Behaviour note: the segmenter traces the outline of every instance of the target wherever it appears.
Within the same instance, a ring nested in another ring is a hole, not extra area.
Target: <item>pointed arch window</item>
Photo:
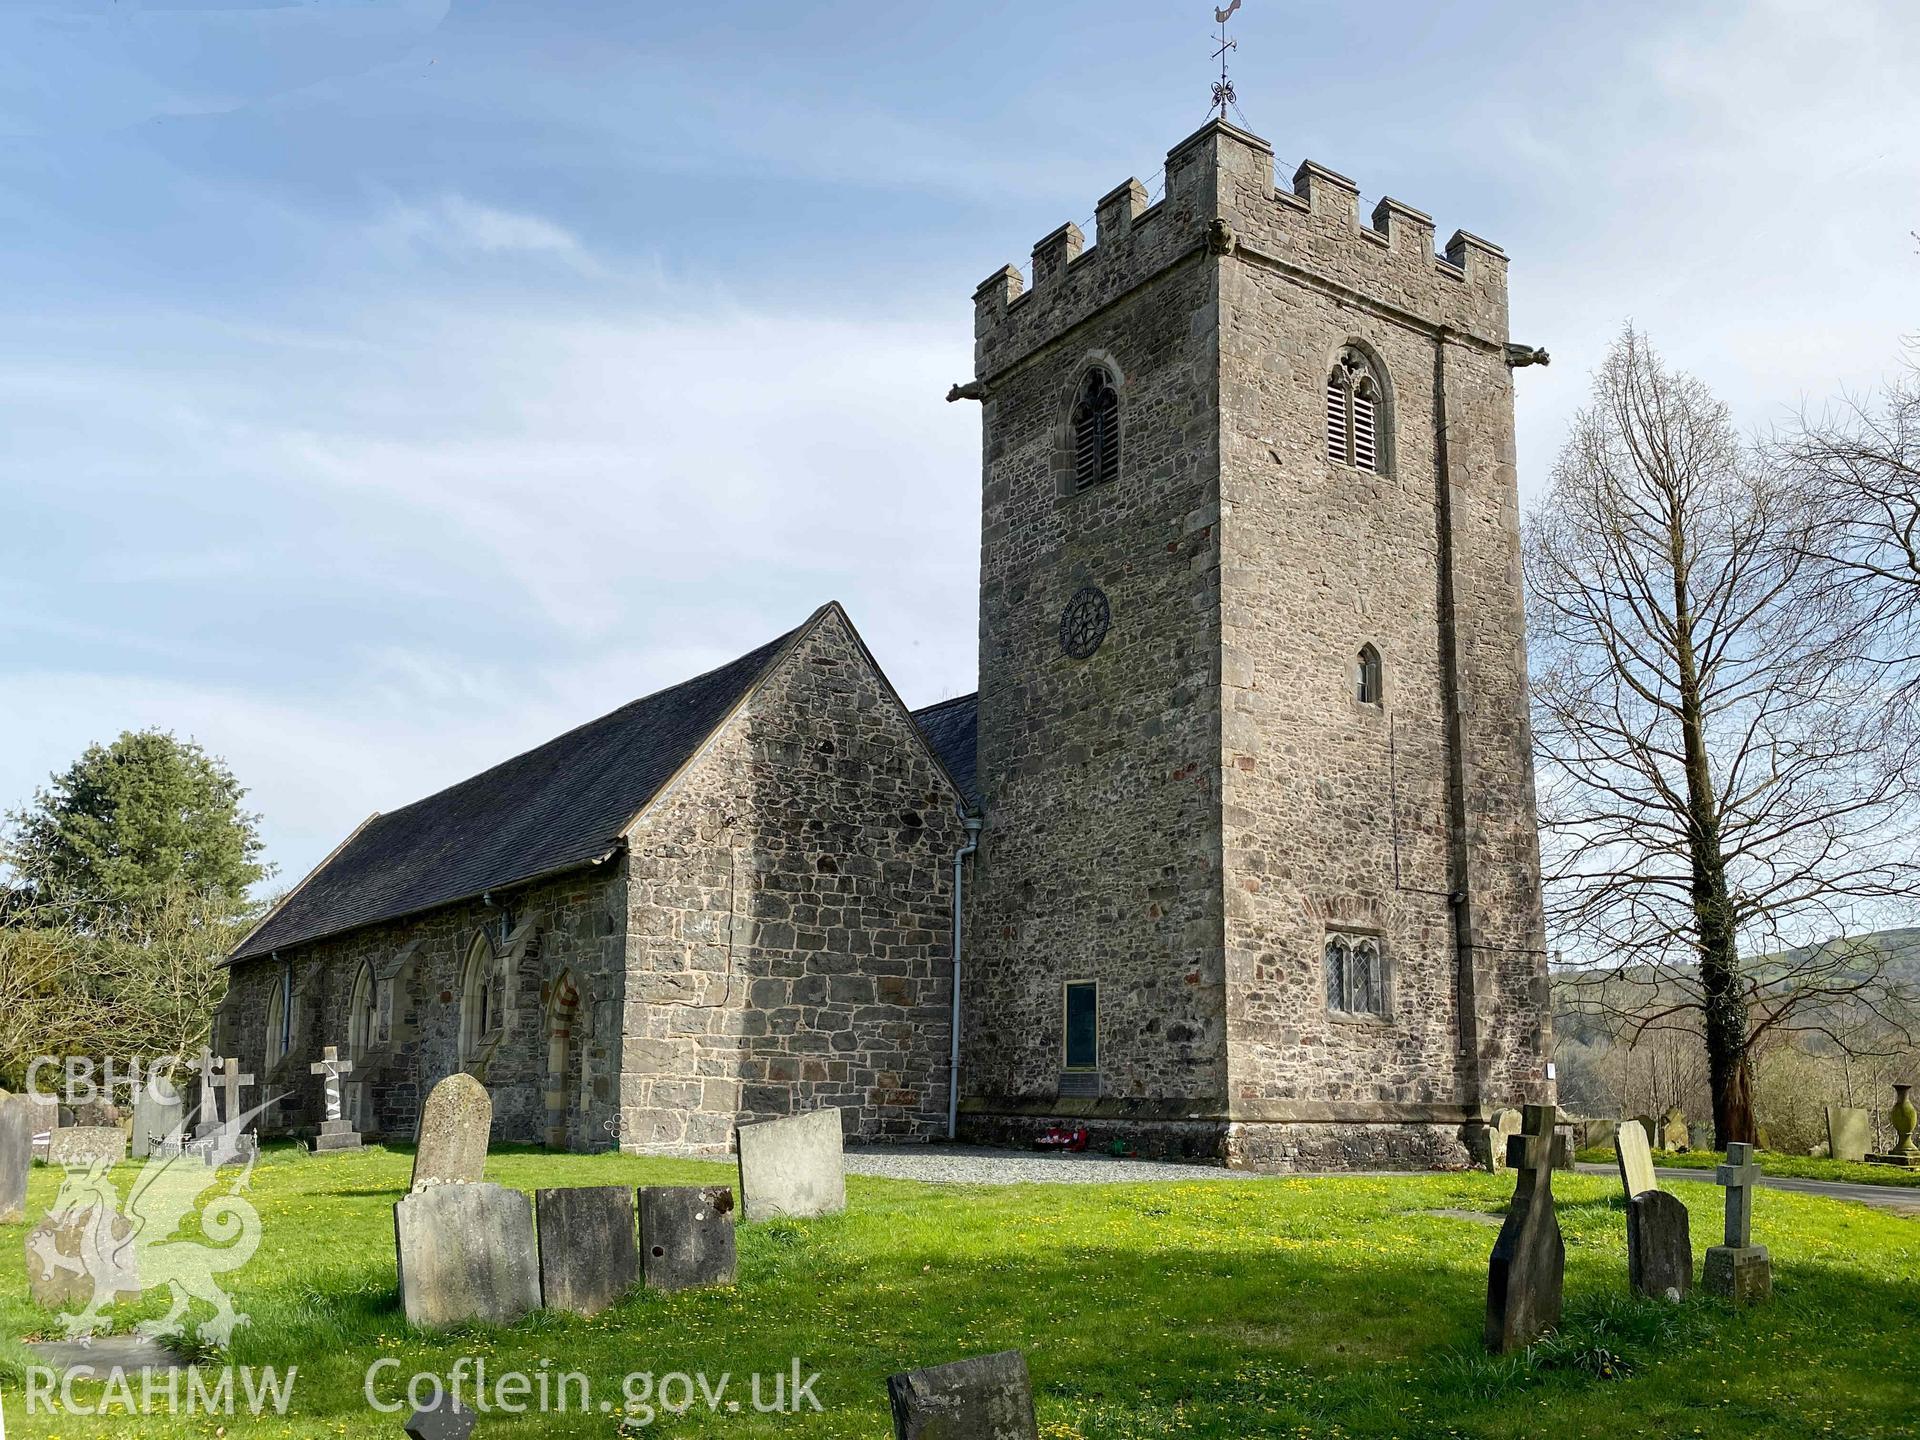
[[[1077,389],[1071,416],[1071,436],[1073,451],[1073,492],[1081,493],[1118,478],[1120,464],[1119,391],[1112,375],[1104,365],[1096,364],[1084,376]]]
[[[491,940],[485,933],[476,936],[470,948],[462,978],[461,997],[461,1055],[463,1063],[471,1063],[480,1059],[488,1042],[492,1040],[501,1026],[502,988],[498,958]]]
[[[1360,350],[1350,347],[1343,350],[1327,380],[1325,393],[1327,453],[1331,461],[1377,474],[1384,473],[1383,459],[1388,433],[1384,386],[1372,360]]]
[[[1377,706],[1383,704],[1383,675],[1381,658],[1377,649],[1371,643],[1362,646],[1356,658],[1354,676],[1355,699],[1362,705]]]
[[[291,968],[282,971],[275,981],[268,1000],[264,1070],[269,1073],[285,1059],[291,1048]]]

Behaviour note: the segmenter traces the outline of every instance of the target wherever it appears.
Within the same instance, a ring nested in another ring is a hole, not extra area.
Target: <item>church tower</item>
[[[961,1116],[968,1134],[1021,1141],[1053,1119],[1160,1154],[1211,1155],[1254,1166],[1415,1165],[1461,1161],[1492,1108],[1551,1099],[1549,1016],[1530,758],[1510,369],[1537,356],[1507,342],[1506,255],[1463,231],[1437,256],[1429,216],[1388,199],[1362,224],[1354,182],[1309,162],[1281,189],[1268,142],[1217,120],[1168,153],[1163,199],[1131,179],[1098,203],[1096,242],[1067,224],[1033,249],[1031,288],[1008,266],[977,291],[974,395],[985,412],[978,771],[986,817],[969,908]]]

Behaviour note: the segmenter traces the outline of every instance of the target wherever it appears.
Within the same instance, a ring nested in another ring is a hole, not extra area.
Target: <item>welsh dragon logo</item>
[[[69,1339],[87,1339],[105,1326],[107,1309],[149,1291],[171,1289],[173,1300],[166,1316],[138,1325],[139,1333],[158,1340],[185,1338],[194,1300],[212,1307],[214,1314],[196,1327],[200,1340],[224,1347],[249,1316],[236,1310],[217,1277],[246,1265],[258,1248],[262,1228],[256,1209],[244,1198],[258,1150],[244,1130],[271,1102],[214,1128],[200,1139],[163,1145],[137,1174],[123,1204],[106,1162],[70,1167],[47,1218],[28,1238],[29,1261],[43,1276],[64,1279],[70,1297],[85,1302],[83,1310],[60,1317]]]

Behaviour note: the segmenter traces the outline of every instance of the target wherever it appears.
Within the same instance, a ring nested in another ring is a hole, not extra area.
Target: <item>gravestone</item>
[[[896,1440],[1037,1440],[1038,1433],[1029,1372],[1024,1353],[1017,1350],[894,1375],[887,1382]]]
[[[198,1061],[198,1081],[199,1103],[195,1118],[194,1135],[196,1139],[210,1139],[220,1129],[221,1119],[218,1089],[218,1069],[215,1059],[209,1050],[203,1049]]]
[[[1617,1161],[1626,1198],[1629,1203],[1637,1196],[1658,1188],[1650,1150],[1644,1130],[1635,1120],[1616,1125],[1614,1137]]]
[[[1751,1222],[1753,1192],[1761,1173],[1753,1161],[1753,1146],[1737,1142],[1728,1146],[1726,1161],[1715,1170],[1716,1183],[1726,1188],[1724,1244],[1708,1248],[1703,1273],[1703,1285],[1709,1292],[1740,1306],[1761,1302],[1771,1297],[1770,1257],[1766,1247],[1752,1245]]]
[[[1655,1188],[1634,1196],[1628,1203],[1628,1264],[1630,1285],[1637,1294],[1647,1298],[1681,1301],[1690,1293],[1692,1284],[1692,1255],[1689,1218],[1685,1205],[1674,1196]]]
[[[312,1148],[316,1153],[361,1148],[362,1138],[344,1116],[341,1077],[354,1069],[352,1062],[339,1059],[337,1047],[328,1046],[323,1049],[323,1059],[309,1066],[310,1073],[324,1076],[325,1113],[320,1134],[315,1138]]]
[[[9,1096],[0,1102],[0,1224],[17,1224],[24,1222],[27,1182],[32,1160],[32,1112],[25,1097]]]
[[[1826,1110],[1829,1156],[1834,1160],[1864,1163],[1871,1143],[1871,1116],[1865,1108],[1828,1106]]]
[[[508,1324],[540,1306],[540,1296],[532,1207],[524,1192],[488,1183],[436,1185],[403,1198],[394,1208],[397,1267],[403,1308],[409,1323],[422,1328],[439,1328],[475,1320],[496,1324]]]
[[[1522,1133],[1510,1140],[1508,1162],[1518,1172],[1515,1194],[1490,1258],[1484,1340],[1488,1350],[1501,1355],[1524,1347],[1557,1324],[1561,1315],[1565,1252],[1551,1189],[1556,1110],[1552,1105],[1525,1107]]]
[[[846,1209],[842,1118],[839,1109],[822,1109],[804,1115],[739,1126],[737,1133],[741,1218],[750,1223],[779,1217],[802,1218],[837,1213]]]
[[[422,1110],[411,1187],[415,1194],[432,1186],[480,1183],[483,1177],[492,1119],[491,1099],[482,1083],[470,1075],[456,1072],[434,1085]]]
[[[1643,1114],[1633,1117],[1633,1122],[1642,1127],[1650,1149],[1658,1144],[1658,1133],[1656,1123],[1651,1116]]]
[[[85,1168],[97,1163],[116,1164],[126,1158],[127,1136],[116,1126],[77,1126],[54,1130],[50,1141],[48,1163],[69,1168]]]
[[[24,1244],[29,1293],[35,1304],[51,1309],[86,1308],[100,1292],[110,1304],[139,1298],[133,1226],[110,1205],[95,1204],[49,1213],[27,1233]]]
[[[26,1106],[31,1133],[33,1158],[44,1161],[48,1158],[52,1132],[58,1128],[58,1107],[55,1097],[30,1093],[20,1098]]]
[[[623,1301],[639,1280],[633,1191],[623,1186],[540,1189],[534,1195],[538,1233],[541,1296],[543,1308],[591,1316]]]
[[[442,1393],[433,1405],[414,1411],[405,1426],[404,1433],[411,1440],[466,1440],[475,1428],[476,1418],[474,1413],[456,1405],[451,1396]]]
[[[1506,1151],[1508,1138],[1520,1131],[1521,1111],[1511,1108],[1503,1108],[1493,1111],[1485,1126],[1480,1128],[1475,1136],[1476,1148],[1475,1158],[1481,1168],[1492,1173],[1502,1173],[1506,1168]]]
[[[734,1283],[736,1276],[736,1241],[733,1217],[734,1199],[731,1188],[723,1187],[642,1187],[638,1193],[641,1273],[647,1288],[669,1292]]]
[[[134,1100],[131,1145],[132,1158],[145,1159],[158,1150],[163,1152],[178,1144],[184,1124],[184,1103],[169,1085],[164,1099],[154,1092],[153,1084],[140,1088]]]
[[[1687,1152],[1690,1148],[1690,1132],[1682,1111],[1677,1107],[1670,1107],[1663,1116],[1661,1123],[1661,1148],[1670,1153]]]

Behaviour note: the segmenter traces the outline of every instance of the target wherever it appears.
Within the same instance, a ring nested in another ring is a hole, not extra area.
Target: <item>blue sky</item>
[[[157,723],[224,753],[251,790],[283,881],[298,877],[355,823],[780,633],[829,597],[843,600],[912,704],[973,686],[979,411],[941,398],[971,367],[970,294],[979,280],[1132,173],[1145,178],[1205,118],[1211,0],[1057,0],[1052,5],[545,0],[10,0],[0,10],[0,628],[0,806],[17,804],[91,740]],[[1551,348],[1555,367],[1520,374],[1523,488],[1537,490],[1601,347],[1627,318],[1722,392],[1749,426],[1889,372],[1920,321],[1920,9],[1905,0],[1758,0],[1745,4],[1397,3],[1339,7],[1245,0],[1236,77],[1246,118],[1291,167],[1308,156],[1512,252],[1516,338]]]

